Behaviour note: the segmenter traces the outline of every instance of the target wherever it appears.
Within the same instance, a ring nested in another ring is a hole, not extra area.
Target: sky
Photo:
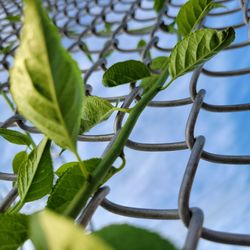
[[[190,155],[190,150],[186,150],[171,152],[141,152],[125,148],[125,152],[127,163],[125,168],[106,183],[112,189],[108,197],[111,201],[128,206],[150,208],[176,208],[179,190],[187,162]],[[205,217],[204,225],[212,229],[238,233],[249,233],[250,215],[250,202],[248,192],[250,185],[250,174],[249,165],[235,165],[211,163],[201,159],[197,172],[192,190],[190,203],[192,207],[199,207],[203,210]],[[203,135],[206,139],[205,150],[211,152],[219,154],[250,155],[249,136],[250,112],[216,113],[201,110],[197,122],[195,130],[195,136]],[[171,108],[157,108],[147,107],[141,116],[132,133],[130,139],[141,142],[156,143],[180,141],[184,141],[186,121],[192,105]],[[249,103],[250,90],[249,83],[249,75],[216,78],[200,75],[197,88],[206,90],[205,102],[224,105],[229,104]],[[184,243],[187,231],[181,221],[146,220],[124,217],[110,213],[99,207],[93,218],[93,224],[96,229],[112,223],[129,223],[151,229],[170,239],[180,248]],[[222,52],[204,65],[206,69],[221,71],[249,68],[250,46],[239,49]],[[172,100],[189,96],[189,82],[192,74],[190,73],[176,81],[166,90],[158,95],[154,100]],[[115,88],[106,88],[101,85],[102,72],[92,74],[88,81],[93,87],[93,94],[104,97],[129,93],[128,85]],[[18,152],[23,148],[11,145],[0,138],[0,148],[1,154],[0,163],[2,167],[1,171],[11,171],[11,160],[16,152]],[[83,159],[100,156],[108,143],[79,142],[78,147]],[[241,23],[243,13],[239,12],[222,18],[214,17],[208,17],[205,21],[205,25],[216,27]],[[214,249],[219,250],[243,250],[249,248],[215,243],[200,239],[198,250]],[[125,35],[119,37],[119,46],[124,48],[135,47],[139,39],[147,40],[149,36],[133,37]],[[109,133],[113,131],[114,114],[109,120],[95,127],[87,134]],[[132,59],[140,59],[140,55],[136,53],[127,54],[115,52],[108,58],[108,66],[118,61]],[[81,68],[88,68],[91,64],[83,53],[74,53],[73,57],[78,63]],[[91,37],[83,41],[88,43],[89,49],[101,48],[105,39]],[[161,46],[167,47],[175,44],[175,38],[171,35],[159,34]],[[4,121],[11,113],[0,95],[0,121]],[[235,43],[247,40],[247,27],[237,29]],[[33,204],[27,204],[23,210],[29,212],[41,208],[46,200],[42,200]],[[5,182],[1,182],[1,198],[9,190],[10,184]],[[239,1],[234,0],[227,4],[229,10],[239,6]],[[64,159],[68,161],[75,160],[72,154],[65,152]],[[138,17],[155,16],[153,11],[147,14],[138,12]],[[153,49],[151,56],[168,55]],[[66,48],[72,42],[68,39],[62,39]],[[143,23],[131,22],[129,27],[137,27]],[[177,9],[170,8],[169,12],[176,15]],[[143,4],[150,6],[149,2],[143,0]],[[36,142],[40,140],[41,136],[35,136]],[[0,75],[0,82],[4,79],[5,75]],[[57,160],[55,168],[62,163]],[[222,8],[214,11],[223,11]],[[94,60],[98,59],[93,55]]]

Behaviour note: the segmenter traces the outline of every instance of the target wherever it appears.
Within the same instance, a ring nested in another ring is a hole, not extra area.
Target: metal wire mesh
[[[91,94],[94,88],[89,80],[95,72],[104,71],[109,67],[109,56],[111,52],[117,51],[124,55],[125,59],[134,53],[140,53],[142,61],[150,67],[151,58],[149,53],[154,49],[161,55],[167,55],[173,47],[162,47],[159,34],[168,32],[164,28],[164,23],[169,23],[174,20],[175,15],[169,12],[169,7],[176,8],[176,14],[181,4],[176,1],[166,1],[165,8],[157,15],[147,15],[152,12],[152,1],[144,0],[129,1],[125,0],[97,0],[93,1],[67,0],[45,0],[44,3],[53,21],[66,41],[65,46],[73,55],[78,53],[82,56],[86,56],[85,40],[92,38],[100,40],[100,46],[96,49],[88,49],[92,58],[88,68],[81,68],[86,86],[86,94]],[[195,127],[198,115],[202,109],[212,112],[234,112],[250,110],[250,104],[216,105],[204,102],[204,97],[206,93],[205,89],[198,90],[197,85],[201,74],[213,77],[226,77],[237,76],[250,73],[250,68],[228,71],[213,71],[201,66],[193,72],[190,82],[190,96],[181,99],[161,101],[153,100],[148,105],[156,108],[192,105],[186,124],[185,139],[181,141],[162,143],[143,143],[128,139],[126,147],[139,151],[155,152],[166,151],[190,150],[190,155],[183,178],[179,193],[178,208],[174,209],[149,209],[121,206],[105,198],[109,192],[109,187],[100,188],[79,217],[78,222],[86,227],[97,207],[101,206],[111,212],[125,216],[148,219],[173,220],[182,220],[188,231],[183,249],[197,249],[198,242],[201,237],[208,240],[221,243],[245,246],[250,246],[250,235],[237,234],[217,231],[203,227],[203,211],[199,208],[190,207],[189,203],[192,186],[200,159],[214,163],[229,164],[250,164],[250,156],[228,155],[215,154],[204,150],[205,136],[194,136]],[[8,73],[12,63],[14,52],[18,45],[21,23],[7,20],[6,16],[20,16],[22,11],[22,3],[18,0],[1,0],[0,5],[0,48],[10,48],[0,56],[0,72],[1,76],[0,91],[8,95],[9,90]],[[119,112],[114,122],[114,132],[109,134],[89,135],[79,135],[79,141],[96,142],[110,141],[109,147],[117,131],[121,128],[124,115]],[[244,22],[233,25],[235,29],[245,26],[249,28],[248,7],[248,1],[241,0],[239,8],[223,9],[208,15],[220,17],[242,11]],[[122,107],[127,107],[134,101],[140,99],[141,89],[134,84],[130,84],[130,92],[124,95],[118,96],[106,97],[109,101],[122,103]],[[40,133],[37,129],[29,125],[16,111],[11,117],[0,122],[1,127],[17,126],[23,130],[32,133]],[[121,45],[120,36],[125,35],[138,37],[147,34],[148,38],[145,46],[129,48]],[[0,206],[2,212],[13,203],[17,195],[17,191],[14,187],[3,200]],[[250,45],[249,40],[230,45],[227,50],[233,50]],[[0,180],[15,181],[16,175],[7,173],[0,173]],[[133,29],[133,22],[141,23],[141,28]],[[234,0],[218,1],[227,5]],[[226,26],[217,28],[224,29]]]

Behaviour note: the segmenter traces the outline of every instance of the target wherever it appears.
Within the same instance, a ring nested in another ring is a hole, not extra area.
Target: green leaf
[[[171,34],[174,34],[178,33],[177,29],[175,27],[176,20],[175,20],[169,24],[162,23],[160,24],[160,28],[164,31]]]
[[[106,58],[110,56],[114,51],[113,49],[111,49],[107,50],[105,53],[104,51],[103,58]]]
[[[71,201],[86,182],[86,180],[81,171],[79,165],[80,164],[76,162],[76,164],[72,166],[65,171],[61,174],[52,190],[47,202],[47,208],[51,209],[57,212],[58,213],[63,213]]]
[[[36,250],[113,250],[106,243],[94,236],[84,233],[82,229],[69,219],[58,215],[46,209],[44,212],[33,215],[30,220],[30,236]]]
[[[14,172],[16,174],[18,174],[18,172],[22,165],[26,163],[28,159],[28,153],[27,155],[26,151],[22,151],[18,153],[17,153],[14,158],[12,162],[13,173]]]
[[[143,28],[129,29],[128,32],[130,34],[138,35],[138,33],[145,35],[146,35],[153,30],[154,26],[152,25],[148,25],[150,26],[144,26]]]
[[[59,177],[60,177],[69,169],[73,167],[74,167],[80,163],[76,162],[69,162],[64,164],[56,170],[55,174]]]
[[[139,40],[137,44],[137,48],[144,48],[147,44],[145,40],[141,39],[142,40]]]
[[[159,56],[161,57],[154,58],[152,61],[150,66],[152,70],[159,70],[159,71],[163,70],[164,67],[166,67],[166,63],[168,62],[169,58],[164,56]],[[160,74],[153,74],[149,77],[145,78],[141,80],[140,87],[141,87],[146,91],[152,86],[155,81],[157,81],[160,76]]]
[[[48,208],[53,210],[61,214],[68,206],[72,200],[78,192],[86,182],[86,180],[83,175],[80,169],[80,162],[71,162],[63,165],[55,172],[59,177],[48,199],[47,206]],[[83,164],[86,168],[89,173],[93,172],[101,161],[101,158],[94,158],[87,160],[83,161]],[[113,175],[121,169],[112,166],[109,172],[103,182],[103,183],[107,181]]]
[[[176,250],[173,244],[168,241],[157,234],[143,229],[128,225],[124,224],[125,225],[111,225],[104,228],[92,234],[95,236],[97,236],[102,239],[108,244],[113,247],[114,250],[164,250]]]
[[[155,58],[154,58],[151,63],[150,65],[151,69],[156,70],[163,70],[163,69],[166,65],[167,61],[168,63],[169,58],[165,56],[160,56]]]
[[[1,242],[0,246],[0,250],[15,250],[23,244],[28,238],[28,220],[26,215],[20,214],[0,214],[0,242]]]
[[[137,46],[138,49],[144,49],[147,44],[145,40],[142,39],[138,41]],[[149,50],[147,53],[147,55],[151,60],[151,54]],[[142,50],[139,52],[142,53]]]
[[[139,61],[132,60],[128,60],[130,61],[119,62],[113,65],[104,73],[103,78],[103,82],[104,86],[111,87],[118,86],[118,85],[127,83],[139,80],[146,77],[150,76],[150,73],[146,65]]]
[[[164,0],[154,0],[154,9],[156,12],[160,12],[160,11],[164,6],[166,1]]]
[[[173,80],[186,73],[195,69],[199,65],[205,62],[227,46],[233,41],[235,37],[235,33],[232,27],[224,31],[219,31],[208,29],[197,30],[196,32],[190,34],[177,44],[171,53],[169,60],[169,71],[171,76]]]
[[[49,19],[41,5],[41,1],[25,0],[24,17],[24,23],[21,35],[21,43],[16,53],[14,65],[10,73],[11,93],[20,113],[29,120],[44,134],[63,148],[68,148],[76,153],[76,140],[80,126],[80,118],[83,99],[83,83],[80,70],[67,51],[61,45],[57,29]]]
[[[21,19],[20,15],[9,15],[11,16],[7,16],[5,19],[11,22],[17,22],[21,21]]]
[[[51,191],[53,183],[53,173],[52,162],[50,154],[50,141],[46,138],[41,141],[41,142],[30,154],[26,162],[26,164],[22,164],[19,168],[17,186],[18,184],[18,192],[20,196],[21,202],[22,203],[40,199]]]
[[[113,24],[106,22],[105,22],[104,26],[105,24],[105,31],[107,32],[111,32],[112,30],[111,31],[112,25]]]
[[[102,98],[95,96],[88,96],[84,99],[83,104],[82,115],[81,119],[80,134],[81,134],[88,131],[93,127],[99,123],[103,121],[108,119],[114,110],[115,110],[112,104],[108,101]]]
[[[181,35],[185,36],[187,35],[194,30],[201,21],[212,9],[224,6],[211,0],[190,0],[184,4],[181,8],[176,18],[176,21],[178,26],[178,30]]]
[[[23,145],[25,145],[30,146],[32,143],[31,139],[25,134],[23,134],[20,132],[14,130],[10,130],[5,128],[0,128],[0,136],[1,136],[8,141],[14,144]]]
[[[99,158],[93,158],[83,161],[84,166],[86,166],[86,169],[91,173],[93,172],[101,161],[103,159]],[[79,168],[79,162],[71,162],[64,164],[60,167],[57,169],[56,174],[59,178],[60,177],[67,171],[73,167],[74,168]],[[123,168],[125,164],[125,162],[123,162],[119,168],[112,166],[103,182],[99,185],[101,185],[104,183]]]
[[[11,42],[7,45],[9,46],[3,47],[0,46],[0,54],[4,54],[5,55],[9,53],[12,49],[15,43],[14,41],[12,42]]]
[[[86,43],[82,42],[80,45],[81,50],[83,51],[91,62],[93,62],[93,60],[90,52]]]

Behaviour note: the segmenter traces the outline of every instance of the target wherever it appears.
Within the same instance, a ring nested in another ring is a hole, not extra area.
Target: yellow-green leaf
[[[36,250],[113,250],[106,243],[97,237],[87,234],[82,229],[69,219],[58,215],[48,210],[44,210],[46,211],[33,215],[30,219],[30,236]]]
[[[62,147],[71,149],[74,153],[76,150],[76,139],[79,131],[81,110],[82,106],[84,90],[80,71],[76,63],[70,56],[68,52],[62,47],[57,29],[49,19],[42,5],[40,0],[25,0],[24,17],[24,22],[21,34],[21,42],[15,56],[14,66],[10,73],[10,79],[11,91],[14,100],[20,113],[29,120],[43,133]]]

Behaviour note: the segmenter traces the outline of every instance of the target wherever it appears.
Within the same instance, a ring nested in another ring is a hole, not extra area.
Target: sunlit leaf
[[[25,164],[23,162],[19,168],[17,185],[18,187],[18,192],[20,196],[21,202],[22,203],[40,199],[51,191],[53,183],[53,173],[52,162],[50,154],[50,142],[45,138],[30,154],[27,159]]]
[[[95,96],[88,96],[84,99],[82,113],[80,130],[80,134],[81,134],[88,131],[93,127],[99,123],[109,118],[109,116],[113,113],[114,109],[113,105],[108,101],[102,98]]]
[[[180,76],[194,69],[199,65],[205,62],[230,44],[231,44],[235,37],[235,33],[232,27],[224,31],[218,31],[210,29],[202,29],[190,34],[177,44],[171,53],[169,60],[169,72],[173,80]]]
[[[217,3],[213,0],[189,0],[182,6],[176,18],[176,20],[178,27],[178,31],[181,35],[185,36],[187,35],[194,30],[201,21],[211,10],[215,8],[221,7],[224,6],[219,3]]]
[[[66,51],[61,45],[57,29],[49,19],[41,5],[41,1],[25,0],[24,17],[24,23],[21,35],[21,43],[16,53],[14,65],[10,73],[11,92],[19,112],[36,126],[43,133],[62,147],[71,149],[74,153],[76,150],[76,139],[79,131],[81,110],[83,99],[83,84],[80,71],[77,65]]]
[[[36,250],[113,250],[106,243],[97,237],[87,234],[82,229],[69,219],[58,215],[48,210],[44,210],[46,211],[39,213],[32,216],[30,220],[30,233],[31,239],[34,245]]]

